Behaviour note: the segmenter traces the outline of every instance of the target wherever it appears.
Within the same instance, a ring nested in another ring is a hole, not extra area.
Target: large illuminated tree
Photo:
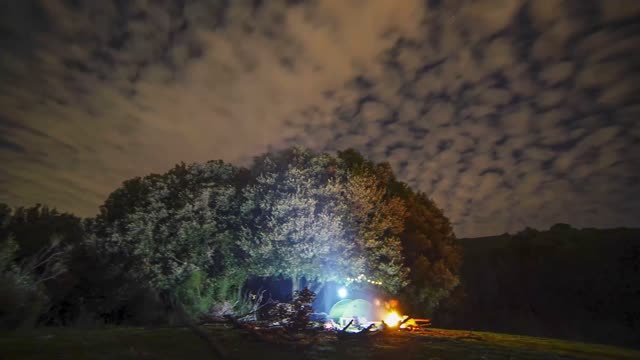
[[[391,292],[397,292],[406,282],[407,269],[403,263],[402,250],[399,236],[406,214],[402,200],[388,191],[389,184],[394,178],[388,165],[375,166],[363,160],[357,164],[350,162],[347,151],[337,158],[324,154],[318,155],[302,148],[293,148],[278,153],[265,155],[256,159],[252,169],[253,182],[246,188],[243,207],[243,222],[246,227],[241,244],[249,259],[253,273],[259,276],[278,276],[291,279],[295,291],[304,281],[313,288],[327,281],[346,282],[361,275]]]
[[[235,246],[235,237],[239,229],[237,187],[238,168],[217,161],[204,164],[180,165],[163,175],[153,175],[128,181],[110,196],[97,219],[97,234],[100,246],[106,256],[112,256],[120,270],[126,270],[131,279],[147,286],[169,301],[181,301],[196,307],[199,299],[185,298],[184,293],[208,294],[212,298],[220,298],[228,295],[230,288],[242,286],[244,278]],[[188,284],[196,289],[183,289]],[[206,302],[214,299],[201,299]]]
[[[193,283],[194,276],[202,280],[201,289],[213,286],[216,299],[231,289],[240,290],[246,276],[287,278],[293,282],[292,291],[307,286],[316,291],[326,281],[348,282],[360,275],[392,294],[406,294],[405,298],[415,302],[417,310],[432,309],[457,283],[457,265],[459,258],[450,224],[446,218],[424,194],[416,194],[405,184],[396,180],[388,164],[375,164],[351,149],[340,153],[337,157],[313,152],[302,148],[291,148],[283,151],[264,154],[256,159],[249,170],[239,169],[221,162],[178,166],[164,175],[153,175],[128,181],[109,197],[95,223],[97,241],[114,260],[120,271],[162,293],[175,296],[184,285]]]
[[[448,296],[459,283],[458,273],[461,261],[461,255],[449,220],[431,199],[426,194],[414,192],[407,184],[396,180],[388,164],[375,164],[353,150],[345,150],[338,155],[350,175],[348,196],[352,217],[358,225],[351,227],[359,232],[356,237],[360,243],[368,244],[364,252],[368,258],[367,264],[383,264],[369,268],[369,273],[374,274],[383,279],[383,286],[392,293],[401,295],[405,307],[414,314],[430,315],[443,299]]]
[[[348,237],[345,215],[349,210],[343,200],[344,184],[341,180],[341,170],[336,159],[328,155],[317,155],[302,148],[293,148],[278,153],[265,155],[256,159],[252,168],[253,181],[244,189],[243,220],[245,227],[240,244],[243,250],[247,253],[252,273],[258,276],[278,276],[291,279],[294,291],[300,288],[305,281],[311,288],[330,280],[342,280],[347,277],[356,275],[363,270],[364,258],[356,251],[356,246]]]
[[[399,236],[403,229],[406,212],[405,206],[400,198],[391,195],[388,189],[389,182],[393,180],[393,176],[387,164],[374,166],[368,163],[364,162],[359,164],[352,164],[344,163],[348,171],[345,189],[345,201],[349,210],[347,216],[350,234],[357,246],[359,252],[365,259],[365,276],[375,282],[380,282],[382,287],[391,292],[395,293],[406,284],[408,270],[404,265],[402,253],[402,247]]]

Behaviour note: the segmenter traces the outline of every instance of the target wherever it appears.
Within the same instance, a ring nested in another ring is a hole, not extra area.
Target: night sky
[[[101,1],[3,0],[0,17],[0,201],[15,206],[42,203],[83,216],[93,216],[104,199],[125,179],[168,170],[175,164],[219,159],[247,166],[255,154],[298,144],[323,152],[353,147],[376,161],[389,161],[400,179],[429,194],[452,220],[457,236],[478,236],[518,231],[526,226],[544,229],[560,221],[579,227],[640,226],[640,0],[434,1],[384,0],[358,1]]]

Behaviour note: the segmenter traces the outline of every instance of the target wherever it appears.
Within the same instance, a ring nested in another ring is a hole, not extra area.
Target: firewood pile
[[[240,320],[231,316],[227,316],[226,320],[233,328],[245,331],[253,340],[297,347],[307,347],[315,344],[322,339],[335,338],[340,341],[345,340],[371,339],[386,333],[393,333],[408,329],[402,329],[399,327],[410,319],[408,318],[401,322],[396,326],[389,326],[382,321],[381,326],[372,323],[367,326],[354,330],[353,319],[344,328],[335,328],[327,329],[320,323],[315,323],[304,329],[295,329],[279,322],[273,323],[253,321],[249,322]]]
[[[313,313],[312,304],[315,294],[306,289],[295,293],[294,299],[289,303],[281,303],[270,300],[262,301],[262,298],[251,307],[249,313],[239,314],[230,314],[225,311],[218,312],[215,317],[204,319],[201,324],[188,323],[193,332],[206,341],[211,350],[213,357],[219,359],[229,358],[224,348],[215,337],[214,339],[197,325],[220,326],[242,330],[250,340],[279,345],[298,351],[306,351],[319,343],[331,342],[335,341],[349,345],[350,341],[370,341],[386,334],[398,333],[400,331],[412,331],[420,328],[419,324],[430,324],[429,319],[416,319],[406,316],[400,317],[393,311],[387,318],[388,324],[384,321],[369,322],[365,319],[357,316],[339,318],[340,325],[336,324],[326,313]]]
[[[229,316],[226,320],[235,328],[245,331],[252,340],[273,343],[298,348],[310,347],[326,336],[325,330],[321,327],[311,327],[304,329],[296,329],[280,324],[269,324],[262,322],[246,322],[240,321],[236,318]]]
[[[355,332],[347,330],[351,327],[354,321],[355,320],[351,320],[345,327],[336,331],[336,335],[338,340],[350,340],[368,338],[379,335],[383,332],[377,330],[375,324],[370,324],[366,327]]]
[[[303,350],[314,345],[320,341],[327,340],[332,341],[369,340],[374,339],[381,335],[395,333],[402,330],[411,330],[419,329],[418,323],[429,323],[429,319],[416,319],[406,316],[398,318],[397,323],[385,323],[385,321],[369,322],[355,316],[345,325],[348,318],[340,318],[341,325],[338,325],[324,313],[312,313],[311,303],[316,295],[306,289],[297,292],[291,303],[281,303],[268,301],[260,306],[255,307],[249,315],[224,315],[219,323],[223,323],[227,326],[244,331],[251,340],[266,342]]]

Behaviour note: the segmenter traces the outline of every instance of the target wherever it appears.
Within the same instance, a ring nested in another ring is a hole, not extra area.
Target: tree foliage
[[[395,181],[388,164],[381,164],[376,166],[361,159],[357,161],[344,162],[348,172],[345,192],[347,205],[349,209],[348,218],[349,226],[360,253],[364,254],[367,277],[382,282],[382,286],[390,292],[395,293],[406,284],[408,269],[404,262],[399,234],[403,231],[405,218],[407,214],[405,205],[401,199],[390,192],[390,183]],[[346,158],[348,153],[341,153],[340,158]]]
[[[327,155],[316,155],[304,149],[294,148],[275,154],[270,154],[256,159],[252,168],[253,181],[245,188],[242,210],[245,227],[240,245],[247,254],[253,275],[262,276],[279,276],[292,279],[295,290],[299,290],[303,278],[310,282],[320,282],[339,279],[362,270],[362,261],[354,251],[354,246],[346,236],[344,217],[347,211],[342,198],[343,186],[337,174],[336,160]]]
[[[306,286],[315,290],[328,281],[344,283],[361,275],[373,281],[365,285],[390,295],[402,295],[416,314],[430,312],[457,284],[457,268],[460,261],[449,221],[425,194],[417,193],[396,179],[389,165],[372,163],[351,149],[334,156],[301,148],[292,148],[258,156],[247,170],[219,161],[177,166],[167,172],[128,180],[110,194],[95,218],[84,220],[43,207],[11,209],[0,205],[0,239],[14,238],[19,246],[11,251],[11,270],[18,264],[30,264],[36,283],[40,278],[51,303],[47,323],[68,324],[83,318],[117,322],[148,323],[167,319],[167,309],[178,307],[193,317],[209,313],[217,304],[242,304],[244,283],[249,277],[288,278],[292,283],[292,295]]]
[[[403,231],[400,235],[406,265],[410,268],[409,279],[409,284],[402,292],[404,303],[411,307],[410,311],[431,315],[443,299],[447,297],[459,284],[459,270],[461,263],[461,253],[450,223],[439,208],[423,193],[415,193],[411,191],[407,193],[404,202],[408,209]]]
[[[382,263],[386,265],[373,270],[391,293],[398,293],[402,296],[404,307],[413,314],[430,315],[438,305],[459,283],[458,274],[461,261],[461,255],[449,220],[426,194],[414,191],[407,185],[397,180],[388,164],[376,164],[367,160],[354,150],[345,150],[338,155],[348,169],[350,188],[349,192],[350,206],[356,225],[352,228],[360,230],[359,239],[378,239],[377,244],[383,244],[382,248],[371,251],[365,251],[370,257],[368,264]]]
[[[82,233],[79,219],[69,214],[63,214],[39,205],[28,208],[18,208],[14,210],[0,203],[0,294],[0,327],[9,328],[31,326],[40,321],[55,316],[58,305],[65,301],[70,286],[68,272],[68,265],[72,247],[82,240]]]
[[[388,164],[374,164],[367,161],[355,151],[344,151],[336,157],[325,154],[316,154],[302,148],[292,148],[278,153],[265,155],[256,159],[251,170],[253,180],[244,190],[243,222],[246,226],[241,243],[250,260],[254,275],[292,278],[294,291],[301,288],[301,278],[312,284],[330,281],[343,281],[361,274],[380,283],[387,292],[396,293],[407,284],[408,268],[404,262],[400,235],[404,229],[407,214],[405,202],[393,189],[399,186]]]
[[[146,284],[153,290],[166,297],[169,302],[175,301],[200,307],[198,299],[203,292],[209,294],[211,298],[221,299],[236,291],[244,279],[242,268],[238,266],[235,246],[238,229],[238,190],[236,184],[239,169],[221,162],[210,162],[205,164],[180,165],[163,175],[153,175],[128,182],[108,199],[97,220],[97,232],[100,236],[100,249],[114,259],[123,259],[120,265],[122,270],[126,269],[134,281]],[[129,207],[127,211],[121,211],[117,204]],[[185,295],[194,295],[186,300]]]

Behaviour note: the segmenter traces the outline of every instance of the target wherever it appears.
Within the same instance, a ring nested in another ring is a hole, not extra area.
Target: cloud
[[[632,1],[605,1],[585,12],[567,1],[350,1],[191,2],[150,5],[145,1],[61,2],[63,1],[15,1],[0,17],[0,79],[0,161],[5,165],[0,172],[0,200],[17,206],[42,202],[86,216],[93,215],[109,193],[125,179],[166,170],[176,163],[220,159],[245,165],[261,151],[297,144],[330,151],[353,147],[377,161],[388,161],[401,179],[432,196],[451,219],[459,236],[479,236],[518,230],[525,226],[547,227],[560,221],[582,226],[639,226],[633,214],[640,212],[635,186],[640,175],[638,108],[636,104],[640,81],[636,68],[638,32],[633,20],[640,12]]]
[[[562,62],[553,63],[544,69],[541,70],[540,76],[543,81],[547,84],[551,86],[557,84],[566,80],[572,75],[574,68],[573,63],[568,61],[560,61]]]

